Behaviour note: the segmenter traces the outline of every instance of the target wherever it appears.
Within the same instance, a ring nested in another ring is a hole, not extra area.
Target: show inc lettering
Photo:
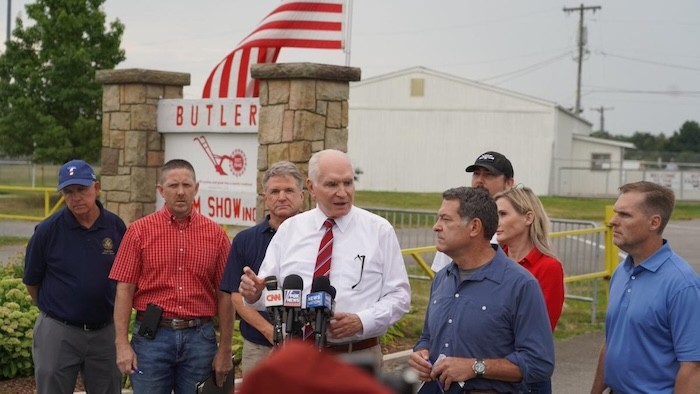
[[[238,224],[251,225],[256,223],[256,207],[253,205],[246,205],[244,199],[236,197],[205,196],[206,205],[202,207],[202,197],[198,196],[195,200],[193,205],[196,210],[218,223],[225,224]]]

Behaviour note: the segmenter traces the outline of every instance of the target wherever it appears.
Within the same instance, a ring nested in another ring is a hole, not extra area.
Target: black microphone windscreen
[[[329,293],[329,290],[331,287],[329,279],[325,276],[318,276],[313,279],[313,280],[311,288],[311,292],[324,292]]]
[[[292,274],[287,276],[284,280],[283,285],[283,289],[286,290],[291,289],[298,290],[302,290],[304,286],[303,284],[303,280],[300,276],[295,274]]]
[[[277,290],[278,288],[278,282],[276,276],[267,276],[265,279],[265,286],[267,290]]]
[[[330,290],[329,288],[328,294],[330,295],[331,299],[335,299],[336,293],[336,288],[330,285],[329,284]]]

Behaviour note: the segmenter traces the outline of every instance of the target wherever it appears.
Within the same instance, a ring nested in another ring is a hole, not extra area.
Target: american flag
[[[282,47],[289,47],[331,49],[343,49],[343,0],[324,0],[302,1],[286,0],[262,20],[256,29],[240,42],[238,46],[219,63],[210,74],[204,87],[202,97],[209,98],[258,97],[258,82],[250,77],[250,68],[253,64],[264,63],[275,63]]]

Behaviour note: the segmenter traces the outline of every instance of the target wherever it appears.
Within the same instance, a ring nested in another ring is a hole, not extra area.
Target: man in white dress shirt
[[[472,172],[471,187],[487,189],[492,196],[502,191],[512,188],[514,183],[514,171],[511,163],[503,154],[493,151],[489,151],[480,155],[476,160],[474,164],[467,167],[466,172]],[[431,268],[436,273],[452,262],[452,259],[442,252],[436,252]],[[497,244],[495,233],[491,243]]]
[[[245,266],[239,290],[246,302],[262,310],[261,294],[264,287],[264,278],[274,274],[282,284],[285,277],[292,274],[300,275],[304,283],[303,293],[308,294],[312,283],[319,246],[325,231],[324,223],[328,217],[334,220],[332,254],[329,278],[331,284],[337,290],[335,313],[328,328],[329,351],[343,353],[360,351],[372,354],[380,366],[382,355],[378,337],[382,335],[410,309],[410,286],[399,244],[394,229],[387,220],[353,205],[354,190],[354,171],[348,155],[340,151],[330,149],[315,153],[310,159],[307,187],[317,204],[316,208],[289,218],[281,224],[276,235],[272,240],[257,276]]]

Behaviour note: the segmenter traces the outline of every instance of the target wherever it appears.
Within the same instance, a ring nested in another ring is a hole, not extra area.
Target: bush
[[[21,279],[15,276],[16,269],[12,267],[6,267],[0,271],[0,353],[4,354],[0,361],[0,379],[5,379],[23,376],[31,376],[33,372],[33,364],[31,351],[33,327],[39,312],[38,308],[34,305]]]

